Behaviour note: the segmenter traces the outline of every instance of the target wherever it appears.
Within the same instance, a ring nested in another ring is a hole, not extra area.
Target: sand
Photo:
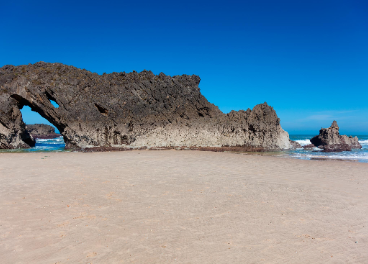
[[[312,161],[275,157],[212,152],[167,150],[94,153],[0,153],[0,263],[247,263],[368,263],[368,164],[336,161]]]

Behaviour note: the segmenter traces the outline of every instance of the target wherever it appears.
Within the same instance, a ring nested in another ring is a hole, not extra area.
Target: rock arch
[[[280,121],[272,107],[265,103],[256,106],[253,110],[241,111],[224,114],[214,105],[208,102],[199,89],[200,78],[194,75],[168,76],[162,73],[155,75],[149,71],[126,73],[115,73],[99,75],[95,73],[58,63],[49,63],[39,62],[33,65],[15,66],[3,66],[0,70],[0,148],[14,148],[31,146],[20,112],[21,107],[27,105],[58,128],[64,138],[67,148],[116,147],[120,148],[200,146],[207,147],[236,146],[250,146],[271,149],[291,148],[288,135],[280,126]],[[55,101],[59,107],[54,107],[50,100]]]
[[[45,111],[45,109],[44,108],[40,108],[37,104],[35,104],[23,97],[17,94],[12,94],[10,97],[16,101],[17,105],[20,110],[25,106],[29,106],[30,107],[32,111],[36,112],[56,127],[59,131],[63,131],[65,127],[62,123],[58,122],[56,122],[55,115],[50,115],[49,112],[51,111]],[[47,99],[48,97],[47,92],[46,95]],[[54,99],[50,99],[48,100],[52,100]]]

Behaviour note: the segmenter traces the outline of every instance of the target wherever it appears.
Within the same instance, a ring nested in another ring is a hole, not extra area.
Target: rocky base
[[[350,151],[352,150],[351,146],[350,146],[347,144],[332,144],[334,145],[329,145],[323,146],[323,148],[322,152],[337,152]]]
[[[291,148],[291,149],[295,149],[302,148],[302,147],[298,142],[290,140]]]
[[[313,150],[316,146],[312,144],[307,144],[309,145],[305,145],[304,144],[303,149],[308,150]]]
[[[227,146],[219,147],[194,147],[196,146],[188,147],[183,146],[179,147],[153,147],[149,148],[147,147],[143,147],[132,149],[134,148],[128,148],[106,147],[97,147],[91,148],[79,149],[79,151],[86,152],[97,152],[118,151],[122,151],[143,150],[197,150],[201,151],[222,152],[259,152],[278,151],[276,150],[271,150],[259,147],[245,146],[235,146],[231,147]]]

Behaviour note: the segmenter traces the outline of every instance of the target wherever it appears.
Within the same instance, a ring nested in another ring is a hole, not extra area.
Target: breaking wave
[[[362,146],[362,149],[353,149],[352,151],[348,151],[335,153],[328,153],[322,152],[317,148],[311,150],[299,149],[290,151],[285,155],[287,156],[300,159],[305,159],[309,160],[314,159],[337,160],[357,161],[362,162],[368,163],[368,136],[358,136],[359,142]],[[310,139],[314,135],[290,135],[290,138],[298,143],[303,146],[311,144]]]
[[[300,140],[294,140],[302,146],[308,145],[311,144],[310,140],[308,139],[304,139]]]
[[[36,139],[36,143],[35,147],[30,149],[30,151],[63,151],[65,147],[65,144],[62,136],[59,137],[51,139]]]
[[[359,142],[362,146],[364,149],[364,146],[368,147],[368,139],[366,140],[359,140]]]

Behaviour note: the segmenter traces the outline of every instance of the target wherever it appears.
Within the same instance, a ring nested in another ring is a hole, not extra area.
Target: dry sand
[[[240,154],[169,150],[165,151],[141,151],[97,153],[0,153],[0,263],[213,263],[368,263],[368,164],[333,161],[308,161],[285,158],[245,155]]]

